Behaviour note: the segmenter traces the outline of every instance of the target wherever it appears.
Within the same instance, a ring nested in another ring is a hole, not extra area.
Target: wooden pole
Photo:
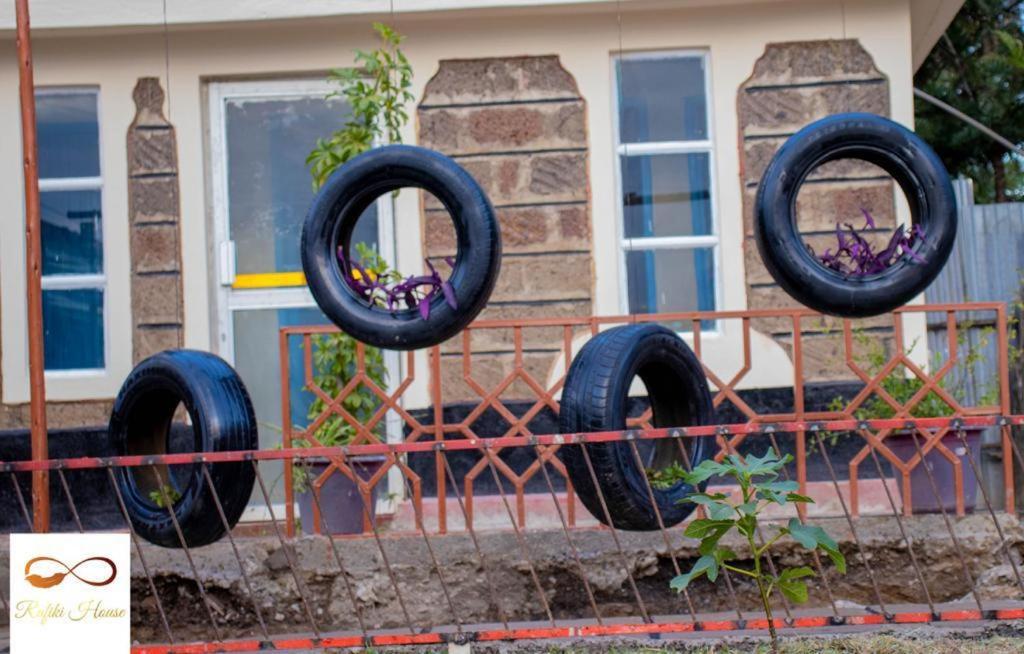
[[[16,41],[19,64],[19,81],[23,154],[23,172],[25,188],[26,270],[29,358],[31,434],[31,460],[44,460],[48,458],[48,439],[46,422],[42,304],[40,203],[38,177],[36,118],[28,0],[15,0],[17,29]],[[47,471],[33,471],[32,478],[33,529],[36,533],[49,531],[50,523],[49,480]]]

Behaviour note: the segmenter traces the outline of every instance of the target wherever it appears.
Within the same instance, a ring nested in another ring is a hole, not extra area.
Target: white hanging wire
[[[178,272],[177,295],[175,299],[176,341],[178,347],[184,347],[184,335],[183,308],[184,298],[183,279],[184,275],[183,266],[183,258],[180,243],[180,233],[182,226],[180,199],[176,208],[176,223],[173,230],[173,244]],[[166,118],[169,128],[173,131],[174,127],[171,118],[170,48],[169,41],[169,26],[167,6],[168,0],[161,0],[162,8],[164,57],[164,90],[167,106],[167,114]],[[171,153],[175,156],[175,171],[174,184],[180,184],[180,178],[177,174],[178,165],[176,152]],[[176,139],[172,139],[172,143],[176,143]]]
[[[169,27],[168,23],[167,0],[162,0],[163,37],[164,53],[165,75],[165,92],[167,100],[167,116],[168,122],[170,122],[171,108],[170,69]]]

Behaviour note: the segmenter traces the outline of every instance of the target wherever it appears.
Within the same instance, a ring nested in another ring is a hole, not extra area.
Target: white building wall
[[[867,0],[845,4],[814,0],[627,12],[621,18],[621,47],[626,51],[681,48],[709,50],[710,56],[716,190],[722,253],[722,309],[742,309],[746,307],[743,267],[737,90],[769,42],[858,38],[890,81],[892,118],[911,126],[913,117],[910,0]],[[367,16],[170,29],[169,38],[169,118],[178,131],[186,346],[217,351],[213,306],[214,261],[208,176],[205,84],[210,80],[278,76],[318,76],[330,68],[350,64],[353,49],[375,46]],[[621,297],[616,230],[611,57],[621,48],[616,14],[609,7],[579,7],[556,15],[503,11],[492,17],[479,13],[450,15],[400,13],[390,22],[408,37],[404,47],[416,74],[413,92],[418,98],[441,59],[557,54],[587,100],[596,285],[594,303],[596,314],[619,314]],[[111,367],[101,379],[51,379],[47,386],[50,399],[80,399],[112,396],[130,368],[131,340],[125,136],[135,110],[130,92],[139,76],[165,77],[164,42],[162,32],[73,36],[39,33],[34,41],[38,85],[98,85],[100,89],[105,242],[109,283]],[[24,290],[24,241],[16,67],[13,55],[0,64],[0,191],[9,202],[0,226],[0,333],[3,351],[3,402],[24,402],[28,398]],[[760,358],[748,378],[750,385],[788,385],[793,377],[783,350],[766,337],[753,344]],[[704,341],[705,354],[719,370],[739,369],[742,350],[735,331],[726,331],[718,342]],[[422,251],[418,229],[399,228],[398,265],[417,267]],[[400,226],[419,225],[416,194],[401,194],[396,218]],[[415,125],[405,130],[405,142],[415,142]],[[923,324],[908,326],[909,335],[923,334]],[[427,370],[425,356],[417,370]]]

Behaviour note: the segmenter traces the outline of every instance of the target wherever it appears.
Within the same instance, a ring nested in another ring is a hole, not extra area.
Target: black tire
[[[188,350],[168,350],[147,358],[136,366],[122,386],[112,409],[109,431],[116,453],[123,455],[249,450],[258,449],[257,421],[248,393],[234,369],[223,360],[210,353]],[[199,464],[158,466],[160,480],[174,488],[180,497],[173,505],[175,515],[189,548],[214,543],[227,533]],[[166,547],[182,547],[169,512],[152,500],[149,493],[161,489],[151,467],[118,468],[116,479],[134,530],[149,542]],[[256,474],[249,462],[209,464],[208,469],[228,522],[233,527],[239,519],[250,498]],[[170,423],[180,402],[192,422],[191,429],[183,425],[172,431]]]
[[[373,149],[350,160],[328,179],[314,200],[304,224],[301,242],[303,268],[311,292],[323,313],[346,333],[367,344],[390,349],[407,350],[433,346],[454,336],[472,321],[485,306],[497,279],[501,256],[500,230],[493,209],[486,195],[474,179],[453,160],[435,151],[407,145],[393,145]],[[342,267],[337,258],[338,247],[349,253],[353,230],[362,212],[381,195],[404,187],[418,187],[430,192],[445,206],[454,223],[458,249],[454,268],[449,279],[454,291],[457,307],[452,309],[440,292],[432,299],[428,319],[424,321],[416,308],[393,311],[370,305],[345,283]]]
[[[686,343],[672,331],[657,324],[620,326],[601,333],[585,344],[572,363],[563,388],[560,412],[560,431],[565,434],[626,429],[628,391],[635,376],[639,376],[645,383],[653,412],[653,424],[659,428],[711,424],[715,414],[703,367]],[[585,445],[614,527],[627,530],[648,531],[660,528],[651,504],[644,470],[639,468],[630,443],[623,441]],[[602,523],[609,524],[580,445],[565,445],[558,450],[575,490],[588,510]],[[696,505],[680,501],[696,489],[681,481],[668,488],[652,488],[664,527],[676,525],[692,513]],[[658,468],[681,457],[676,443],[670,438],[654,441],[639,441],[638,446],[648,466]],[[692,465],[696,465],[714,453],[714,437],[687,438],[685,440]]]
[[[851,318],[878,315],[903,305],[922,292],[940,272],[952,249],[957,229],[956,201],[948,173],[936,153],[917,135],[895,122],[873,114],[847,113],[829,117],[808,125],[785,142],[766,169],[758,189],[755,208],[755,237],[760,254],[769,272],[779,285],[802,304],[824,313]],[[864,277],[847,277],[820,264],[807,249],[797,228],[796,201],[801,185],[815,168],[827,162],[847,158],[863,160],[881,167],[896,180],[907,198],[913,223],[921,225],[925,235],[915,248],[924,263],[914,262],[907,254],[884,272]]]

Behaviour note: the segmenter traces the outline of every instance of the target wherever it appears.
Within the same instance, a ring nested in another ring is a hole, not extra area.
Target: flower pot
[[[308,467],[309,487],[304,491],[297,494],[302,529],[306,534],[325,533],[324,520],[326,524],[326,531],[331,534],[356,534],[364,532],[364,501],[355,482],[338,470],[329,476],[319,491],[319,507],[323,512],[323,521],[319,521],[314,512],[316,505],[313,495],[313,482],[330,466],[327,461],[313,460]],[[348,462],[354,473],[364,480],[369,480],[378,472],[386,459],[384,456],[351,457]],[[368,507],[371,519],[375,519],[376,501],[379,484],[373,488]]]
[[[911,505],[914,513],[938,513],[941,508],[951,513],[956,511],[956,490],[953,464],[941,453],[933,448],[924,456],[924,460],[911,471]],[[961,461],[965,512],[974,511],[978,482],[968,452],[973,459],[975,465],[980,466],[980,460],[983,429],[963,429],[967,448],[957,432],[952,430],[941,438],[941,443]],[[888,436],[884,442],[895,455],[904,461],[910,460],[918,451],[911,433],[900,431]],[[917,433],[917,445],[924,447],[924,438]],[[939,492],[938,499],[927,471],[929,471]],[[902,479],[898,474],[897,479],[901,495],[903,491]]]

